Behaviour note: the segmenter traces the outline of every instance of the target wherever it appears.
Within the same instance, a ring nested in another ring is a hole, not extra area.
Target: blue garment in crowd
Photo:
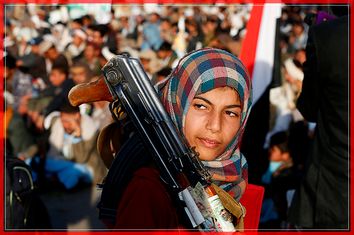
[[[45,160],[45,165],[44,169],[47,176],[56,175],[61,183],[63,184],[66,189],[72,189],[81,181],[85,183],[91,183],[93,179],[93,174],[86,165],[62,159],[51,159],[50,157]],[[36,172],[32,171],[33,179],[36,180],[37,176]],[[26,163],[30,165],[32,160],[27,158]],[[32,158],[38,163],[40,159],[37,157]]]

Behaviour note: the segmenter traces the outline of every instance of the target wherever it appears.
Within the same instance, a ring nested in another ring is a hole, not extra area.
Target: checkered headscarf
[[[211,174],[214,182],[226,190],[238,200],[245,190],[248,178],[247,167],[247,162],[245,158],[239,151],[240,140],[244,130],[251,106],[251,81],[245,67],[237,57],[223,50],[211,48],[205,48],[199,50],[193,51],[182,58],[177,66],[160,86],[160,94],[163,105],[178,129],[182,132],[185,123],[185,119],[187,112],[194,97],[199,94],[204,93],[216,88],[227,86],[233,88],[238,92],[241,102],[242,111],[240,128],[234,138],[227,147],[225,152],[212,161],[202,161]]]

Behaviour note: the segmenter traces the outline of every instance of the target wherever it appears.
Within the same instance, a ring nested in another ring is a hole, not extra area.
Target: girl
[[[238,58],[225,51],[211,48],[207,48],[191,52],[181,59],[177,66],[167,78],[158,85],[160,98],[176,127],[185,137],[190,147],[195,147],[200,159],[212,176],[212,180],[230,194],[238,201],[246,189],[247,181],[247,163],[245,158],[239,151],[240,142],[250,110],[252,98],[251,81],[245,68]],[[123,191],[118,206],[115,228],[120,229],[175,229],[184,225],[176,207],[165,186],[160,179],[158,170],[152,164],[144,164],[135,171]]]

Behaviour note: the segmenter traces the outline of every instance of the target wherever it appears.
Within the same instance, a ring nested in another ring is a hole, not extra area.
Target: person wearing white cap
[[[64,25],[60,23],[54,25],[51,30],[53,37],[53,42],[60,53],[62,53],[67,45],[72,41],[72,37],[71,37],[69,29]]]
[[[274,125],[267,134],[264,146],[264,148],[267,148],[269,144],[270,138],[274,133],[281,131],[285,131],[289,129],[289,126],[292,121],[299,121],[303,120],[303,117],[296,108],[296,102],[301,89],[303,77],[304,76],[300,62],[289,57],[284,63],[283,71],[284,77],[283,85],[279,87],[273,88],[270,91],[270,104],[275,108],[274,115]]]
[[[69,66],[68,62],[66,58],[63,54],[59,53],[52,41],[48,39],[44,39],[44,41],[40,43],[39,48],[40,54],[41,54],[45,57],[46,61],[47,72],[50,73],[52,67],[60,67],[67,71],[69,70]]]
[[[75,29],[72,34],[72,41],[66,48],[64,53],[67,58],[70,62],[71,63],[73,63],[77,61],[82,58],[84,49],[85,49],[86,45],[87,36],[85,32],[83,30],[79,29]]]

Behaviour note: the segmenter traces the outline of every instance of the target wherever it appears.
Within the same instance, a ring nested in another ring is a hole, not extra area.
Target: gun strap
[[[213,184],[211,184],[214,189],[219,197],[224,207],[237,218],[236,222],[235,227],[237,231],[242,232],[244,231],[244,217],[246,214],[246,210],[244,206],[239,202],[236,201],[231,195],[221,188],[216,185],[212,183]]]
[[[109,170],[102,187],[102,191],[100,201],[97,206],[99,210],[99,218],[107,223],[115,224],[117,209],[124,191],[127,186],[132,178],[135,171],[141,167],[145,166],[151,162],[151,158],[144,147],[142,142],[137,134],[132,134],[122,145],[112,163]]]
[[[123,137],[121,125],[115,122],[112,122],[112,123],[103,128],[100,133],[98,137],[97,144],[97,148],[100,155],[106,167],[109,169],[114,159],[114,155],[118,152],[122,144],[123,139],[121,138]]]

